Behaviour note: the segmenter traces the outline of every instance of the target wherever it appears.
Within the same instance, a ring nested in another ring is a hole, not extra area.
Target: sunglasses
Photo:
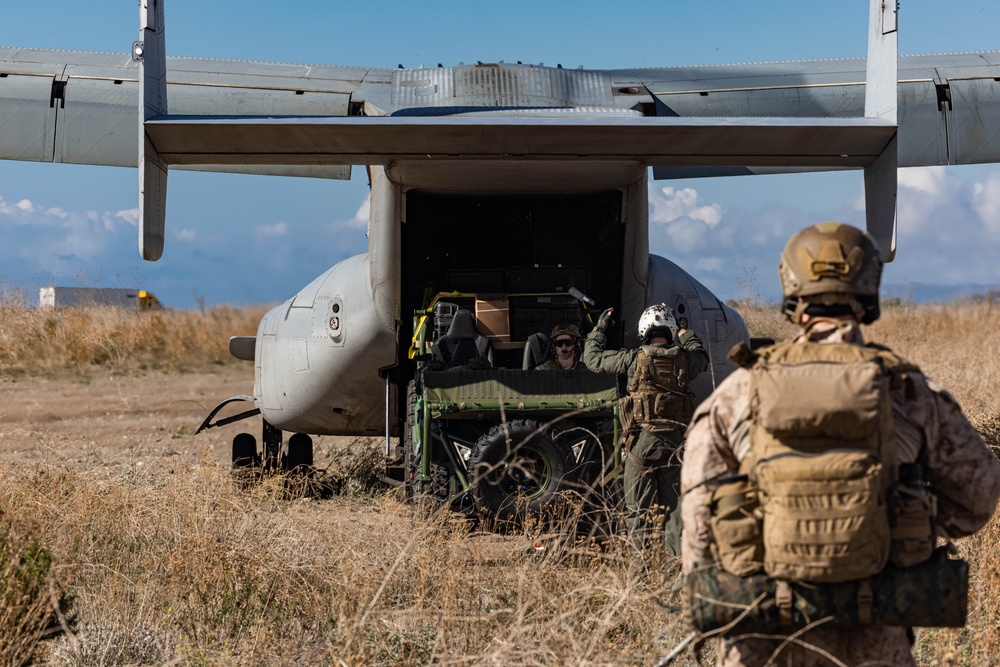
[[[560,347],[574,347],[576,342],[572,339],[560,339],[555,341],[554,342],[555,346]]]

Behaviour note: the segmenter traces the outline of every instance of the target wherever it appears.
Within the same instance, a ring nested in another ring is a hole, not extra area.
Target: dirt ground
[[[194,464],[206,460],[229,466],[232,437],[243,429],[259,437],[260,419],[253,418],[193,435],[210,410],[220,401],[231,396],[253,393],[253,370],[234,367],[222,367],[217,373],[153,373],[126,376],[94,375],[83,378],[21,378],[0,380],[0,456],[8,460],[26,462],[41,461],[85,464],[89,466],[135,466],[168,467],[179,462]],[[249,408],[249,403],[227,405],[225,414],[233,414]]]
[[[77,470],[90,477],[156,477],[211,464],[227,471],[231,465],[231,442],[236,433],[250,432],[260,441],[261,422],[258,416],[194,434],[209,412],[225,398],[253,393],[253,368],[223,367],[218,372],[176,373],[153,372],[137,375],[91,375],[85,378],[0,378],[0,459],[16,465],[52,464]],[[297,519],[310,527],[314,537],[328,532],[355,535],[360,543],[366,532],[384,530],[384,519],[378,506],[335,499],[324,502],[295,505]],[[381,451],[382,439],[324,436],[313,437],[316,468],[336,468],[345,449],[354,445]],[[523,536],[477,535],[478,549],[492,559],[522,551],[529,544]],[[232,415],[251,408],[249,402],[226,405],[219,416]],[[397,498],[397,492],[385,487],[383,491]]]

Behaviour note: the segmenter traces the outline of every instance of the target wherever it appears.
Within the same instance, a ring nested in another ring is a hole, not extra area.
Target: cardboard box
[[[495,343],[505,343],[510,341],[509,302],[506,295],[478,295],[475,304],[475,313],[479,332]]]

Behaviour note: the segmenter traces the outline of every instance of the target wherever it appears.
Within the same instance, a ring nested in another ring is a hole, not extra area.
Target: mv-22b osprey
[[[494,424],[545,412],[547,393],[606,416],[614,387],[561,385],[532,371],[554,320],[570,319],[587,331],[591,307],[614,307],[621,325],[610,330],[612,346],[636,345],[634,323],[647,305],[664,302],[687,320],[711,352],[712,370],[692,384],[700,400],[733,368],[726,352],[749,335],[741,316],[668,259],[649,254],[647,177],[672,178],[821,169],[864,169],[868,226],[888,261],[895,252],[896,167],[997,161],[1000,152],[1000,53],[897,57],[896,3],[871,0],[868,58],[675,68],[589,70],[497,63],[423,69],[371,69],[171,58],[165,56],[163,0],[140,0],[140,37],[128,55],[0,48],[0,158],[139,167],[141,253],[149,261],[163,252],[166,184],[169,168],[347,179],[352,165],[365,165],[372,186],[367,252],[340,262],[264,317],[255,337],[233,338],[230,350],[255,365],[253,396],[242,396],[263,419],[264,464],[276,465],[285,432],[292,433],[286,455],[292,461],[310,459],[308,434],[386,435],[387,457],[401,479],[403,461],[417,458],[416,475],[426,483],[441,465],[449,469],[452,492],[471,484],[468,467]],[[451,361],[440,349],[463,334],[488,360],[487,370],[438,371]],[[235,449],[245,454],[257,444],[241,435]],[[390,435],[403,435],[405,447],[389,448]],[[444,453],[428,453],[450,431]],[[527,488],[522,478],[507,490],[520,493]],[[583,456],[573,443],[571,459]]]

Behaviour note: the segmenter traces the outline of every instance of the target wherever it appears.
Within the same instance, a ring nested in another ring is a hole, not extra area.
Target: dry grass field
[[[229,443],[239,424],[192,435],[216,400],[252,389],[252,366],[230,358],[225,347],[229,335],[254,333],[262,310],[220,308],[197,312],[65,311],[47,314],[15,305],[0,305],[0,596],[0,664],[21,664],[32,655],[41,663],[59,665],[172,664],[259,665],[652,665],[687,633],[670,595],[679,566],[655,552],[638,558],[614,538],[595,540],[526,528],[514,535],[487,533],[458,516],[407,505],[374,482],[383,443],[361,439],[318,438],[317,463],[335,483],[336,495],[322,501],[297,493],[275,478],[247,490],[234,484],[228,469]],[[952,390],[995,451],[1000,445],[1000,304],[891,307],[867,334],[903,353]],[[995,519],[983,533],[958,545],[973,567],[969,624],[960,630],[917,630],[920,665],[993,665],[1000,650],[1000,525]],[[793,331],[772,308],[745,308],[752,334],[785,338]],[[41,639],[29,630],[40,626],[52,635]],[[696,665],[688,654],[673,664]]]

